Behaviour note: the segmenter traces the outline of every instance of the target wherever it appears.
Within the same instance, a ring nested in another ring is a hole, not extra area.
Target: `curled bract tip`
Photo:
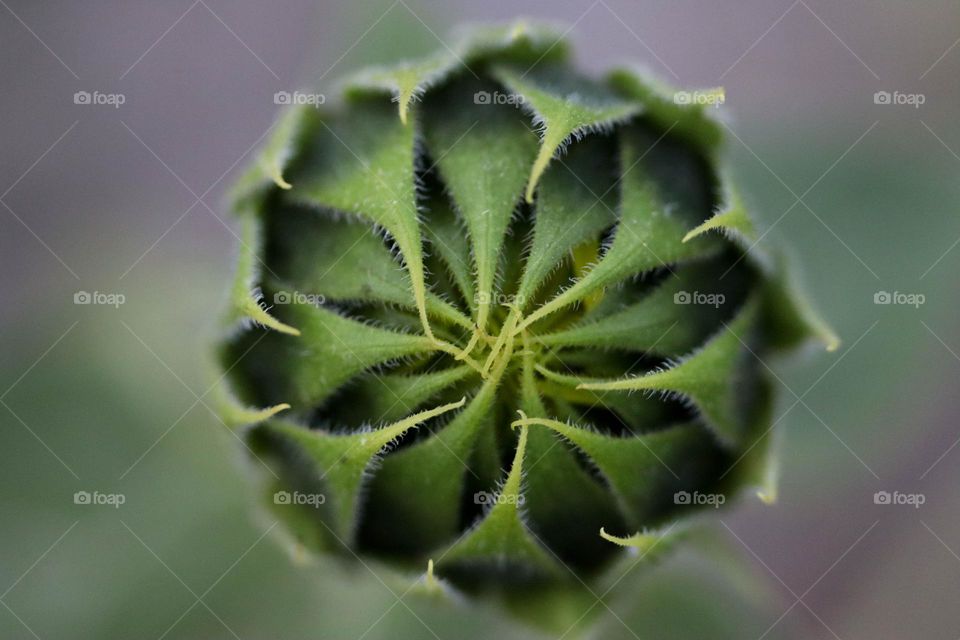
[[[520,415],[520,419],[513,421],[510,425],[512,429],[526,425],[528,420],[528,416],[526,414],[523,410],[518,409],[517,412]]]
[[[264,417],[261,419],[266,419],[275,415],[283,411],[291,409],[291,405],[288,403],[281,403],[264,409],[259,413]]]
[[[647,533],[639,532],[627,537],[616,536],[607,532],[603,526],[600,530],[600,537],[616,545],[633,549],[637,549],[645,553],[649,552],[655,546],[667,537],[670,529],[663,532],[659,532]]]
[[[292,184],[286,181],[283,177],[281,173],[277,172],[272,177],[273,182],[280,188],[284,190],[288,190],[292,189]]]
[[[631,537],[626,537],[616,536],[606,532],[605,527],[601,527],[599,534],[601,538],[618,545],[626,547],[637,546],[631,543],[631,539],[640,535],[639,533]]]
[[[219,412],[224,423],[232,427],[243,427],[255,425],[266,421],[278,414],[291,408],[290,404],[282,403],[260,409],[247,408],[238,404],[229,394],[225,393],[219,404]]]

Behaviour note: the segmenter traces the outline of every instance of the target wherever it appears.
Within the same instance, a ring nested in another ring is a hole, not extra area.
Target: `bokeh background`
[[[960,634],[960,503],[958,270],[960,266],[960,6],[955,1],[695,0],[490,0],[378,0],[350,2],[219,0],[0,0],[0,294],[0,638],[41,638],[539,638],[482,608],[444,608],[404,597],[362,568],[297,561],[278,542],[270,520],[256,514],[242,445],[209,411],[207,355],[238,241],[221,196],[275,118],[274,92],[312,86],[328,92],[337,78],[361,65],[437,49],[457,22],[530,16],[566,23],[582,67],[597,72],[620,61],[639,61],[663,79],[684,88],[725,86],[728,158],[771,244],[788,246],[816,303],[845,341],[834,355],[812,348],[775,366],[781,379],[782,489],[774,507],[748,500],[717,515],[709,544],[691,545],[602,598],[598,638],[957,638]],[[124,495],[121,507],[74,504],[78,490]],[[120,307],[73,304],[78,291],[123,294]],[[76,91],[123,94],[122,106],[73,104]],[[875,504],[877,491],[922,495],[922,506]],[[874,103],[877,90],[924,96],[921,106]],[[923,294],[922,305],[874,304],[877,292]]]

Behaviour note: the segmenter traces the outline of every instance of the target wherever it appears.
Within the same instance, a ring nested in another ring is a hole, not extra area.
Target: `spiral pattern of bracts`
[[[278,120],[273,138],[236,191],[236,207],[245,231],[220,359],[230,388],[224,408],[254,452],[278,472],[269,489],[324,497],[302,505],[276,505],[297,541],[315,551],[375,558],[416,573],[431,563],[430,575],[465,591],[561,584],[600,573],[629,546],[651,545],[666,530],[748,486],[772,500],[770,390],[765,358],[810,336],[834,340],[797,297],[776,257],[763,252],[740,199],[718,161],[719,128],[704,106],[677,104],[671,93],[630,70],[618,70],[598,82],[572,69],[565,46],[550,30],[521,25],[467,31],[456,50],[392,68],[366,71],[346,82],[342,105],[294,107]]]

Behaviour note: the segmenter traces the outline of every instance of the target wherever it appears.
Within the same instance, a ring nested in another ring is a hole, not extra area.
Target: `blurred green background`
[[[834,355],[811,349],[775,366],[780,377],[781,493],[774,507],[747,500],[715,517],[709,542],[689,545],[649,571],[636,570],[602,603],[596,638],[955,638],[960,636],[960,460],[957,381],[960,374],[957,273],[960,263],[960,117],[960,7],[956,2],[746,1],[736,3],[605,0],[475,2],[380,1],[346,3],[234,0],[37,2],[0,1],[0,106],[0,260],[3,266],[0,346],[0,638],[539,638],[483,608],[443,608],[405,596],[364,569],[290,557],[270,519],[256,514],[244,447],[209,411],[207,355],[238,243],[221,196],[275,116],[274,92],[312,85],[331,93],[335,79],[360,65],[437,49],[456,22],[532,16],[566,23],[581,66],[595,72],[627,59],[641,62],[666,81],[684,87],[725,86],[728,157],[771,244],[788,247],[815,302],[845,341]],[[124,294],[121,307],[73,304],[79,291]],[[121,107],[74,104],[77,91],[123,94]],[[877,491],[924,495],[923,506],[875,504]],[[874,304],[877,292],[924,294],[921,306]],[[74,504],[74,493],[123,494],[122,506]],[[875,103],[877,91],[924,95],[922,106]]]

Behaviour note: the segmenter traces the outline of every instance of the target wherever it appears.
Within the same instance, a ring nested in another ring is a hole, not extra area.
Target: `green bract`
[[[834,346],[835,340],[789,288],[778,261],[761,253],[743,204],[717,164],[720,130],[703,105],[676,105],[671,94],[627,69],[596,82],[570,68],[565,45],[549,29],[519,25],[473,29],[450,52],[362,73],[347,82],[343,103],[333,108],[293,107],[278,120],[272,139],[235,194],[245,234],[220,359],[231,389],[224,416],[241,428],[251,450],[273,468],[271,507],[302,545],[317,551],[381,562],[417,576],[430,565],[424,589],[447,585],[464,592],[545,598],[598,576],[630,546],[650,550],[677,522],[747,486],[772,500],[770,385],[764,359],[815,334]]]

